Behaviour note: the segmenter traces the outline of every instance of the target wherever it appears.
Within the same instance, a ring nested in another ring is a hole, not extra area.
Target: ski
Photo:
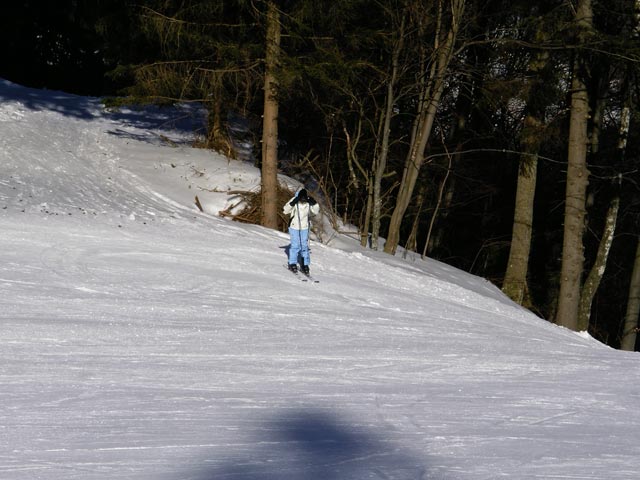
[[[319,283],[319,280],[315,279],[311,274],[306,274],[303,272],[300,273],[307,279],[313,283]]]
[[[320,283],[319,281],[309,274],[305,274],[305,273],[299,270],[295,272],[291,271],[288,266],[289,265],[284,265],[284,269],[285,268],[290,272],[299,280],[303,282]]]
[[[308,280],[309,279],[305,276],[300,273],[302,272],[296,271],[295,272],[289,269],[288,265],[284,265],[285,268],[290,272],[299,280],[303,282],[307,282]]]

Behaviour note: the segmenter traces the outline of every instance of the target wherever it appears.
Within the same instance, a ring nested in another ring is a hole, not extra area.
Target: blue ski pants
[[[309,229],[301,230],[297,230],[289,227],[290,240],[289,257],[289,264],[297,264],[299,255],[301,256],[305,265],[310,266],[310,259],[308,243],[309,235]]]

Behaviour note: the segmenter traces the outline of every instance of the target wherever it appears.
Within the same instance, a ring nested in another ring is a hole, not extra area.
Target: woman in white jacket
[[[308,244],[310,224],[310,216],[315,215],[319,212],[319,206],[315,200],[308,195],[307,191],[303,188],[297,192],[295,196],[284,205],[283,213],[290,216],[290,224],[289,229],[290,237],[289,260],[289,269],[295,273],[297,270],[298,257],[300,256],[302,261],[300,265],[302,273],[309,274],[310,258]]]

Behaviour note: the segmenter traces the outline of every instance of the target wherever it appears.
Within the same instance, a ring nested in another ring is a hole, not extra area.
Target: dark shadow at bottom
[[[428,457],[409,453],[391,440],[385,438],[385,434],[374,432],[370,426],[361,426],[356,423],[319,410],[315,411],[305,410],[283,414],[259,427],[261,434],[247,450],[233,454],[234,461],[228,461],[190,478],[201,480],[334,480],[389,479],[399,480],[410,479],[443,479],[442,472],[429,471]],[[215,462],[215,458],[208,460]]]

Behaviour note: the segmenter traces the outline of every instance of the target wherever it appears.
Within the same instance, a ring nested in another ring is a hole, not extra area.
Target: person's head
[[[308,201],[308,194],[306,190],[307,189],[302,188],[298,193],[297,196],[298,200],[303,203]]]

